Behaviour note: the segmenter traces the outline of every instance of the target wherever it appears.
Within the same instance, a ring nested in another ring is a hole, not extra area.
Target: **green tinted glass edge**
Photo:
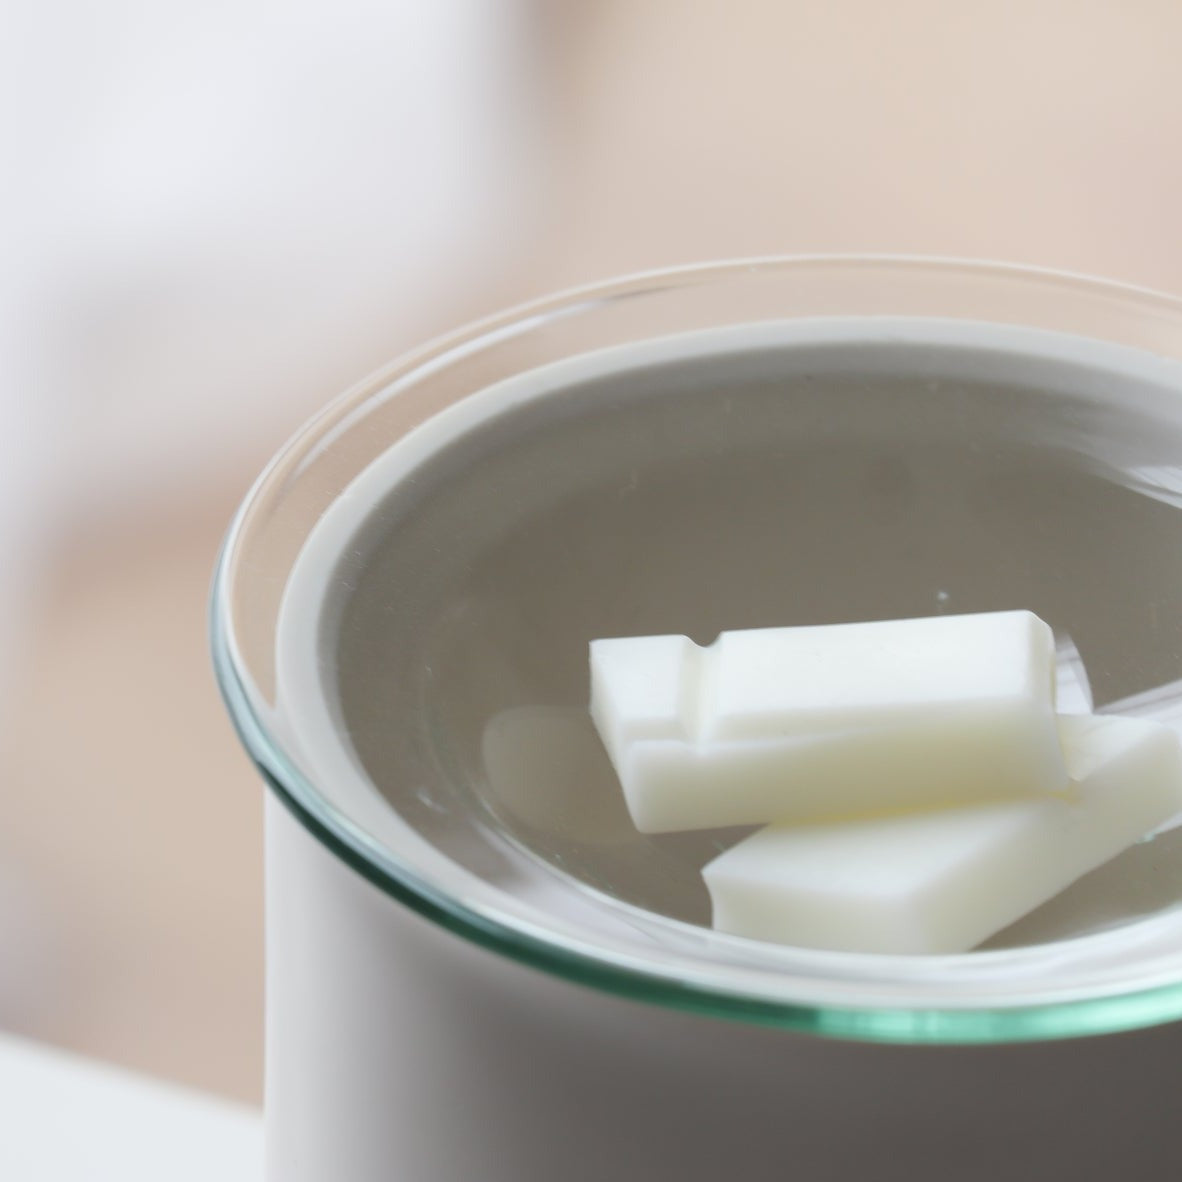
[[[608,963],[533,937],[478,914],[370,855],[352,825],[332,811],[308,782],[270,742],[238,678],[230,650],[223,604],[228,557],[237,529],[236,520],[222,546],[215,571],[209,608],[210,638],[215,678],[239,738],[269,788],[312,837],[379,890],[438,926],[491,951],[576,984],[595,988],[635,1001],[678,1009],[704,1016],[842,1039],[902,1044],[965,1045],[1057,1039],[1138,1029],[1182,1018],[1182,984],[1105,997],[1036,1006],[983,1009],[889,1009],[818,1006],[769,1001],[721,993]]]

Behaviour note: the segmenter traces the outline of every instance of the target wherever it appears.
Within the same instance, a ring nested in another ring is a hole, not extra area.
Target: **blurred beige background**
[[[438,189],[467,197],[401,242],[386,233],[403,215],[397,205],[366,207],[353,223],[339,189],[316,195],[286,225],[266,203],[221,222],[200,206],[183,234],[158,234],[134,201],[129,207],[138,271],[74,259],[127,261],[126,251],[87,254],[85,235],[68,241],[41,274],[53,325],[85,323],[71,360],[76,388],[103,394],[66,403],[47,418],[75,429],[30,495],[54,509],[28,578],[0,754],[0,1024],[34,1037],[237,1098],[258,1101],[261,1065],[260,786],[226,722],[208,669],[203,612],[219,535],[259,466],[314,407],[417,339],[508,303],[617,272],[725,256],[808,251],[918,252],[986,257],[1089,272],[1182,294],[1182,71],[1182,8],[1168,1],[994,3],[730,0],[486,4],[449,4],[454,19],[419,65],[401,84],[427,95],[459,92],[476,70],[499,98],[470,93],[452,123],[463,166],[433,172]],[[236,226],[258,282],[249,300],[226,302],[219,265],[196,232],[205,224],[214,244]],[[321,140],[301,140],[266,167],[342,170],[351,162],[330,121]],[[397,168],[362,178],[397,193],[430,145],[388,135],[374,118]],[[397,40],[378,7],[357,6],[338,48],[357,38]],[[305,256],[310,231],[334,218],[345,228]],[[294,63],[320,61],[321,37],[288,46]],[[171,80],[145,75],[134,110]],[[213,45],[234,44],[235,29],[205,26]],[[178,192],[190,197],[205,174],[194,164]],[[190,86],[197,99],[220,83],[195,72]],[[414,240],[416,273],[399,270]],[[327,106],[344,127],[356,113]]]

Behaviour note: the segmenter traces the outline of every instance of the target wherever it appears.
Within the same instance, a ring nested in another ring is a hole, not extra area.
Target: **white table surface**
[[[260,1182],[262,1178],[262,1124],[260,1112],[0,1034],[0,1178],[7,1182]]]

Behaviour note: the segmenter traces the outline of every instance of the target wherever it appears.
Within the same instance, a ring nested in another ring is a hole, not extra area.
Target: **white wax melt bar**
[[[801,827],[771,826],[745,839],[713,861],[702,871],[714,905],[714,926],[723,931],[762,940],[814,948],[893,954],[941,954],[967,951],[1136,841],[1182,807],[1182,752],[1176,732],[1159,724],[1133,719],[1076,716],[1060,719],[1064,747],[1074,783],[1071,797],[1001,802],[931,812]]]
[[[638,829],[653,832],[807,819],[1065,791],[1068,781],[1054,722],[1054,639],[1049,626],[1027,611],[880,622],[728,632],[706,649],[678,636],[599,640],[591,644],[591,710]]]

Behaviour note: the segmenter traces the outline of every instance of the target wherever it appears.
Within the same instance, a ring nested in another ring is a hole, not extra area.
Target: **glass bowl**
[[[938,957],[847,954],[761,944],[712,931],[700,869],[736,832],[643,837],[633,829],[587,715],[587,641],[600,636],[683,632],[703,644],[725,629],[1029,607],[1053,625],[1083,706],[1173,721],[1182,709],[1182,301],[1114,283],[999,265],[901,258],[805,257],[738,262],[650,273],[565,293],[462,330],[394,363],[334,402],[295,436],[260,477],[229,529],[212,592],[213,651],[220,685],[244,743],[273,790],[317,840],[382,890],[449,931],[542,970],[638,1000],[757,1023],[869,1040],[983,1042],[1101,1033],[1182,1016],[1182,828],[1129,850],[972,953]]]

